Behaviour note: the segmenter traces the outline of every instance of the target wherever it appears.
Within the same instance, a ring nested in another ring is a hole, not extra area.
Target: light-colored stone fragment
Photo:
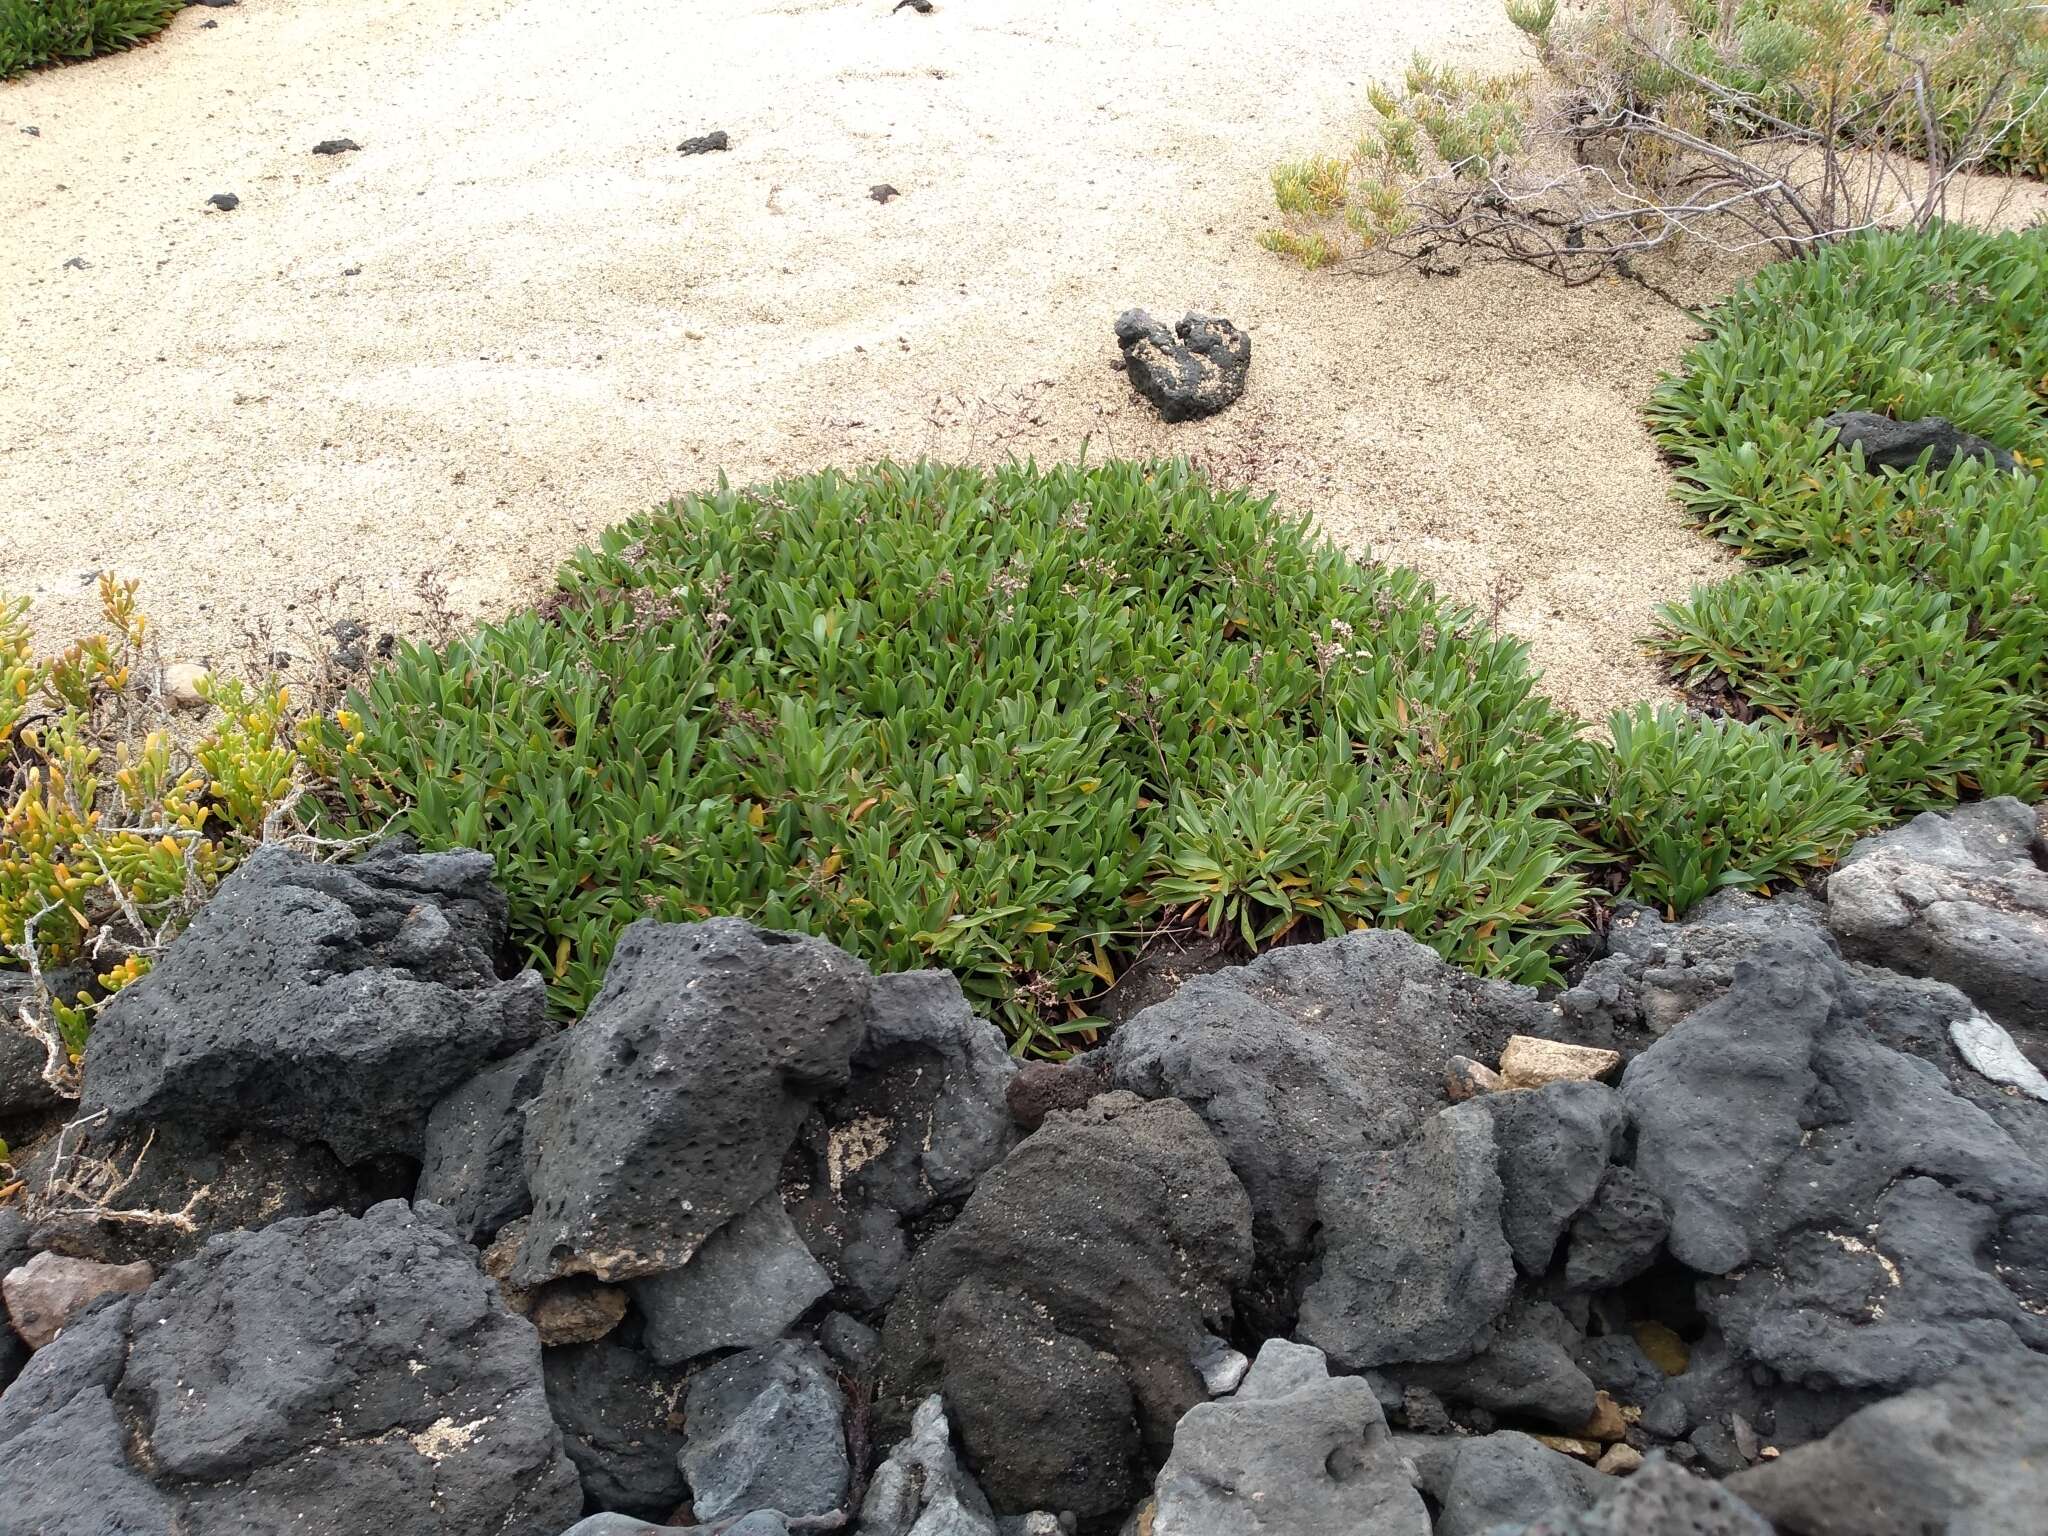
[[[1625,1443],[1617,1443],[1610,1446],[1596,1464],[1596,1470],[1614,1476],[1626,1475],[1640,1468],[1644,1459],[1641,1452]]]
[[[1991,1081],[2014,1088],[2037,1101],[2048,1102],[2048,1079],[2021,1051],[2010,1035],[1993,1020],[1980,1013],[1951,1023],[1950,1036],[1958,1051],[1974,1070]]]
[[[1510,1038],[1501,1056],[1500,1074],[1509,1088],[1536,1088],[1552,1082],[1600,1080],[1621,1065],[1620,1052],[1550,1041],[1531,1036],[1517,1035]]]
[[[1479,1062],[1465,1056],[1452,1056],[1448,1062],[1446,1072],[1446,1092],[1453,1102],[1462,1102],[1478,1095],[1502,1090],[1506,1085],[1499,1073]]]
[[[202,685],[210,681],[211,675],[208,669],[197,664],[180,662],[164,665],[161,674],[161,690],[163,698],[175,709],[196,710],[205,708],[209,702],[201,691]]]
[[[7,1315],[17,1333],[31,1349],[39,1349],[50,1342],[91,1303],[108,1294],[141,1292],[154,1281],[154,1269],[146,1261],[116,1266],[44,1251],[0,1279],[0,1297],[4,1297]]]

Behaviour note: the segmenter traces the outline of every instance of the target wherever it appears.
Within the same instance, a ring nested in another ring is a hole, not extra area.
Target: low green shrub
[[[184,6],[186,0],[0,0],[0,81],[49,65],[84,59],[130,47],[160,32]]]
[[[2048,773],[2048,476],[2038,472],[2048,457],[2048,245],[2037,235],[1995,235],[1944,226],[1931,232],[1863,235],[1798,262],[1769,266],[1716,315],[1713,333],[1653,398],[1650,423],[1676,463],[1681,501],[1716,538],[1778,568],[1737,578],[1660,611],[1657,644],[1692,683],[1726,683],[1812,740],[1838,746],[1870,780],[1879,804],[1905,812],[1988,794],[2040,795]],[[2026,473],[2005,474],[1984,463],[1873,474],[1856,454],[1836,453],[1818,419],[1838,409],[1870,409],[1908,419],[1938,414],[2013,451]]]
[[[1523,649],[1437,597],[1411,572],[1352,561],[1260,498],[1212,487],[1183,463],[1043,469],[891,465],[691,498],[620,526],[566,565],[545,610],[489,627],[438,652],[413,646],[301,739],[346,831],[399,827],[431,847],[480,846],[495,855],[519,942],[568,1013],[588,1005],[619,931],[635,917],[734,915],[827,936],[883,969],[946,966],[1024,1050],[1052,1051],[1094,1028],[1088,1009],[1161,926],[1198,925],[1247,948],[1370,925],[1399,927],[1472,970],[1532,982],[1552,980],[1557,942],[1581,931],[1587,871],[1625,862],[1636,894],[1673,904],[1709,887],[1779,879],[1795,863],[1828,857],[1864,819],[1837,772],[1758,732],[1616,722],[1636,754],[1626,765],[1535,692]],[[1645,774],[1745,801],[1707,853],[1630,785]]]
[[[1677,913],[1723,888],[1759,890],[1831,861],[1852,838],[1880,823],[1865,783],[1835,753],[1814,753],[1776,722],[1705,721],[1677,710],[1642,707],[1611,716],[1612,751],[1595,754],[1574,820],[1591,842],[1624,863],[1633,896]]]
[[[573,1012],[595,993],[617,931],[635,916],[736,915],[825,935],[884,968],[944,965],[1027,1046],[1047,1048],[1161,922],[1203,919],[1256,942],[1377,922],[1403,927],[1454,960],[1492,974],[1542,981],[1584,898],[1566,825],[1546,813],[1585,755],[1572,720],[1535,694],[1523,651],[1436,598],[1413,573],[1354,563],[1251,495],[1212,489],[1185,465],[1000,470],[892,465],[689,499],[615,529],[564,568],[551,610],[487,628],[439,653],[409,648],[326,725],[319,760],[352,827],[397,823],[431,845],[488,848],[511,895],[517,938]]]

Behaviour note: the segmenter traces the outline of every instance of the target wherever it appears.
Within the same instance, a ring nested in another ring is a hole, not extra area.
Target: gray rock
[[[1171,328],[1140,308],[1120,314],[1114,328],[1132,386],[1156,407],[1163,421],[1178,422],[1214,415],[1237,401],[1244,391],[1251,358],[1251,340],[1228,321],[1191,312]]]
[[[1840,985],[1840,964],[1818,936],[1794,931],[1735,966],[1735,987],[1629,1063],[1619,1091],[1637,1125],[1636,1173],[1672,1209],[1669,1249],[1681,1262],[1706,1274],[1724,1274],[1748,1261],[1757,1243],[1752,1229],[1776,1173],[1801,1143],[1803,1109],[1815,1083],[1810,1064],[1816,1036],[1825,1028]]]
[[[822,1266],[836,1292],[849,1305],[869,1313],[879,1313],[889,1305],[910,1273],[910,1245],[901,1219],[884,1207],[845,1203],[832,1197],[828,1186],[815,1182],[785,1192],[786,1209],[802,1242]],[[824,1146],[828,1128],[815,1115],[806,1127],[805,1138]]]
[[[1359,1377],[1328,1378],[1320,1353],[1276,1339],[1267,1343],[1235,1397],[1195,1406],[1177,1427],[1172,1452],[1156,1484],[1152,1536],[1349,1536],[1370,1530],[1376,1536],[1430,1536],[1431,1519],[1396,1448],[1372,1389]]]
[[[909,1221],[940,1204],[964,1200],[984,1173],[1001,1162],[1017,1138],[1006,1104],[1006,1091],[1017,1070],[998,1028],[974,1013],[951,972],[925,971],[876,977],[865,1034],[854,1056],[854,1080],[829,1106],[840,1149],[825,1171],[838,1193],[857,1202],[884,1208]]]
[[[997,1536],[998,1528],[985,1495],[963,1469],[953,1451],[942,1399],[935,1394],[919,1405],[912,1416],[909,1435],[895,1446],[871,1479],[860,1513],[855,1536],[909,1536],[914,1529],[921,1536]]]
[[[26,1118],[50,1111],[66,1101],[44,1074],[50,1062],[50,1047],[23,1022],[22,1015],[35,991],[27,976],[17,973],[0,973],[0,1127],[8,1127]]]
[[[321,141],[314,146],[312,153],[318,156],[335,156],[358,151],[362,147],[355,141],[346,137]]]
[[[192,1536],[297,1528],[354,1536],[552,1535],[578,1518],[582,1494],[544,1401],[538,1345],[532,1328],[506,1311],[465,1246],[430,1206],[416,1212],[393,1201],[359,1219],[333,1214],[218,1236],[139,1295],[104,1304],[41,1351],[0,1401],[0,1460],[9,1470],[0,1528],[8,1536],[55,1531]]]
[[[1512,1256],[1501,1227],[1502,1195],[1490,1110],[1476,1100],[1441,1111],[1411,1144],[1394,1151],[1357,1155],[1332,1167],[1324,1177],[1318,1209],[1324,1228],[1324,1248],[1312,1267],[1300,1308],[1299,1335],[1347,1369],[1465,1359],[1484,1347],[1515,1283]]]
[[[1115,1356],[1064,1330],[1047,1305],[1018,1291],[973,1275],[952,1290],[938,1314],[933,1343],[944,1362],[943,1396],[953,1406],[961,1448],[996,1509],[1014,1513],[1048,1505],[1093,1518],[1123,1510],[1141,1490],[1134,1471],[1140,1442],[1132,1386]]]
[[[1638,1471],[1625,1480],[1611,1481],[1604,1495],[1591,1508],[1558,1507],[1526,1524],[1498,1526],[1489,1536],[1774,1536],[1761,1516],[1720,1485],[1685,1472],[1660,1454],[1649,1457]]]
[[[1520,1269],[1535,1278],[1547,1272],[1567,1226],[1592,1201],[1612,1160],[1621,1152],[1628,1124],[1627,1114],[1614,1090],[1594,1082],[1564,1081],[1526,1091],[1489,1094],[1475,1101],[1491,1112],[1503,1192],[1502,1226]]]
[[[1859,842],[1828,881],[1828,921],[1845,954],[1906,973],[1948,981],[2007,1028],[2048,1028],[2048,873],[2031,858],[2032,813],[2016,800],[1998,800],[1940,815],[1925,813],[1906,827]]]
[[[548,1408],[563,1433],[566,1451],[576,1466],[588,1505],[654,1520],[663,1519],[686,1499],[688,1489],[676,1459],[684,1443],[680,1427],[682,1380],[659,1369],[637,1351],[607,1338],[592,1343],[543,1350],[542,1363]]]
[[[2035,809],[2010,796],[1955,806],[1947,812],[1923,812],[1905,824],[1861,838],[1843,855],[1839,867],[1850,867],[1870,859],[1894,856],[1965,872],[2030,862],[2038,834]]]
[[[1947,1536],[2005,1536],[2048,1507],[2048,1357],[2021,1351],[1978,1362],[1936,1385],[1893,1398],[1857,1412],[1825,1439],[1733,1476],[1726,1486],[1775,1524],[1782,1536],[1917,1536],[1937,1530]]]
[[[635,923],[619,938],[604,985],[585,1017],[570,1033],[527,1116],[525,1150],[534,1210],[512,1279],[523,1286],[579,1271],[618,1281],[684,1267],[713,1232],[775,1190],[781,1161],[815,1098],[845,1085],[864,1027],[871,986],[865,967],[829,943],[716,918],[696,924]]]
[[[607,1512],[590,1516],[569,1528],[561,1536],[658,1536],[659,1532],[676,1528],[654,1524],[623,1514]]]
[[[18,1204],[0,1204],[0,1276],[26,1264],[30,1256],[27,1222]],[[28,1347],[11,1325],[4,1296],[0,1293],[0,1394],[19,1373],[29,1357]]]
[[[56,1186],[74,1193],[61,1199],[31,1198],[34,1245],[115,1264],[145,1259],[161,1267],[196,1253],[211,1232],[262,1227],[274,1221],[339,1209],[357,1215],[379,1201],[410,1193],[410,1167],[378,1161],[352,1172],[325,1147],[259,1131],[230,1135],[168,1121],[110,1133],[76,1122],[38,1149],[23,1172],[32,1192]],[[127,1211],[182,1220],[135,1220]],[[115,1214],[96,1215],[105,1206]]]
[[[1609,1167],[1588,1206],[1571,1223],[1564,1278],[1568,1289],[1578,1292],[1598,1291],[1620,1286],[1648,1271],[1662,1249],[1670,1224],[1669,1208],[1632,1167]]]
[[[1606,1391],[1620,1403],[1644,1405],[1665,1389],[1666,1376],[1644,1353],[1633,1337],[1625,1333],[1609,1333],[1583,1340],[1574,1356],[1575,1362],[1597,1389]]]
[[[210,195],[206,200],[208,204],[218,211],[227,212],[232,211],[238,207],[240,200],[237,194],[223,192]]]
[[[1324,944],[1279,948],[1242,967],[1190,980],[1167,1001],[1145,1010],[1115,1033],[1107,1050],[1115,1086],[1152,1098],[1182,1098],[1203,1117],[1251,1197],[1260,1251],[1276,1258],[1300,1254],[1316,1221],[1317,1193],[1325,1163],[1354,1153],[1400,1146],[1445,1102],[1444,1074],[1452,1055],[1495,1060],[1511,1034],[1544,1034],[1556,1021],[1532,991],[1467,976],[1403,933],[1369,929]]]
[[[1608,929],[1609,955],[1590,967],[1577,985],[1560,996],[1558,1005],[1574,1039],[1628,1048],[1643,1034],[1661,1036],[1697,1009],[1720,998],[1733,983],[1737,963],[1768,941],[1776,941],[1791,931],[1826,933],[1823,909],[1800,892],[1762,900],[1742,891],[1716,893],[1692,909],[1682,923],[1666,923],[1655,910],[1623,902]]]
[[[109,1133],[159,1122],[229,1135],[251,1129],[323,1144],[351,1165],[383,1153],[418,1157],[428,1112],[449,1090],[489,1062],[533,1043],[547,1033],[541,978],[531,970],[501,982],[494,965],[507,933],[505,897],[491,883],[491,860],[481,853],[415,854],[388,842],[352,866],[318,866],[276,845],[261,848],[226,881],[147,976],[118,993],[97,1021],[85,1056],[83,1112]]]
[[[1417,1484],[1438,1510],[1434,1536],[1475,1536],[1549,1510],[1580,1511],[1589,1508],[1608,1487],[1607,1479],[1589,1467],[1519,1432],[1502,1431],[1472,1438],[1397,1437],[1397,1446],[1417,1465]]]
[[[1563,1433],[1576,1433],[1591,1417],[1596,1406],[1596,1389],[1575,1360],[1583,1341],[1557,1306],[1533,1297],[1521,1297],[1495,1322],[1487,1345],[1468,1359],[1438,1364],[1401,1366],[1392,1372],[1402,1381],[1425,1387],[1447,1403],[1540,1424]]]
[[[1994,1259],[1998,1231],[2019,1234],[2048,1206],[2048,1166],[2019,1116],[2039,1107],[2014,1099],[2004,1120],[1958,1094],[1944,1069],[1874,1038],[1866,989],[1814,934],[1792,928],[1739,964],[1734,987],[1635,1060],[1621,1088],[1639,1127],[1635,1172],[1672,1210],[1669,1251],[1696,1271],[1727,1278],[1699,1287],[1698,1304],[1730,1344],[1734,1376],[1746,1379],[1762,1368],[1777,1380],[1775,1443],[1788,1447],[1827,1429],[1872,1396],[1930,1384],[1968,1360],[2023,1345],[2048,1348],[2048,1319],[2034,1309],[2048,1273],[2023,1256]],[[1695,1423],[1744,1407],[1743,1401],[1695,1398]]]
[[[831,1280],[799,1238],[777,1194],[771,1194],[715,1232],[684,1268],[640,1279],[632,1284],[632,1295],[647,1323],[644,1346],[657,1363],[670,1366],[721,1348],[754,1347],[770,1343],[831,1288]]]
[[[1743,1357],[1786,1379],[1836,1393],[1891,1393],[1938,1380],[1969,1360],[2029,1347],[2048,1351],[2048,1318],[2028,1308],[1989,1259],[1998,1234],[1998,1212],[1927,1177],[1903,1179],[1878,1201],[1873,1224],[1796,1232],[1775,1246],[1769,1263],[1701,1289],[1701,1305]],[[1861,1404],[1849,1398],[1843,1413]]]
[[[1992,1082],[2011,1087],[2035,1100],[2048,1103],[2048,1078],[2022,1053],[2010,1034],[1981,1013],[1951,1023],[1950,1035],[1957,1050],[1972,1069]]]
[[[523,1147],[526,1107],[537,1095],[564,1039],[559,1033],[474,1076],[442,1099],[428,1116],[417,1198],[432,1200],[450,1213],[464,1238],[487,1245],[502,1227],[530,1211]]]
[[[1209,1395],[1190,1359],[1209,1333],[1228,1326],[1232,1288],[1248,1276],[1251,1262],[1250,1207],[1214,1141],[1190,1108],[1173,1100],[1147,1103],[1120,1092],[1103,1096],[1082,1111],[1054,1114],[983,1179],[953,1224],[921,1248],[884,1328],[885,1363],[877,1413],[884,1431],[900,1433],[919,1404],[943,1385],[967,1458],[999,1515],[1069,1507],[1088,1518],[1122,1508],[1112,1466],[1137,1431],[1162,1458],[1181,1416]],[[1135,1426],[1083,1425],[1068,1397],[1079,1390],[1099,1417],[1135,1413]],[[1053,1494],[1054,1487],[1094,1490],[1086,1508]],[[1011,1378],[987,1364],[998,1357],[1015,1362]],[[1116,1387],[1128,1392],[1131,1408],[1119,1410]],[[1031,1350],[1032,1333],[1052,1343]]]
[[[854,1057],[852,1082],[806,1123],[798,1145],[809,1170],[807,1184],[788,1204],[801,1238],[852,1303],[869,1312],[886,1307],[907,1274],[910,1248],[905,1227],[926,1225],[935,1212],[963,1201],[983,1172],[999,1163],[1018,1135],[1006,1105],[1006,1092],[1017,1070],[996,1027],[974,1014],[951,973],[931,971],[876,977],[865,1036]]]
[[[702,1524],[754,1510],[773,1509],[788,1517],[824,1515],[843,1508],[850,1482],[841,1393],[831,1377],[827,1360],[814,1346],[788,1341],[721,1359],[693,1379],[686,1402],[687,1439],[678,1460],[691,1488],[696,1517]]]
[[[698,155],[711,152],[730,150],[730,136],[725,130],[716,130],[709,133],[688,138],[678,145],[679,152],[685,155]]]
[[[1923,454],[1930,454],[1929,468],[1934,471],[1946,470],[1958,459],[1981,459],[2008,473],[2016,468],[2012,453],[1968,432],[1939,416],[1904,422],[1874,412],[1854,410],[1837,412],[1822,419],[1818,427],[1835,431],[1831,446],[1844,454],[1860,446],[1866,469],[1911,469]]]
[[[1221,1340],[1212,1337],[1206,1340],[1194,1354],[1193,1363],[1201,1376],[1206,1390],[1214,1397],[1233,1392],[1242,1381],[1251,1364],[1250,1359]]]
[[[872,1380],[881,1357],[881,1337],[879,1332],[846,1313],[833,1311],[823,1319],[817,1330],[819,1344],[847,1375],[864,1382]]]

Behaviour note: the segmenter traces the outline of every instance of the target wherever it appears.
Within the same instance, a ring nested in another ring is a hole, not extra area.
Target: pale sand
[[[1653,609],[1729,566],[1680,516],[1638,410],[1696,331],[1677,310],[1623,283],[1572,292],[1512,270],[1381,281],[1299,272],[1256,247],[1274,158],[1349,140],[1367,84],[1420,48],[1467,64],[1518,66],[1525,57],[1496,0],[946,0],[927,18],[872,0],[610,0],[595,6],[520,0],[249,0],[185,12],[158,45],[0,87],[0,259],[9,307],[0,336],[0,591],[31,592],[41,635],[56,640],[90,621],[93,569],[136,575],[174,657],[232,663],[246,622],[282,626],[311,589],[345,580],[338,607],[377,628],[417,628],[416,576],[437,571],[463,613],[492,615],[535,599],[558,559],[607,523],[676,491],[880,457],[1190,453],[1315,515],[1345,545],[1415,566],[1528,641],[1555,697],[1588,716],[1662,690],[1638,643]],[[1131,305],[1229,315],[1255,338],[1251,388],[1237,408],[1206,424],[1164,427],[1114,369],[1113,316]],[[721,127],[731,152],[683,158],[678,141]],[[315,142],[356,138],[360,154],[316,159]],[[204,206],[218,190],[241,196],[231,215]]]

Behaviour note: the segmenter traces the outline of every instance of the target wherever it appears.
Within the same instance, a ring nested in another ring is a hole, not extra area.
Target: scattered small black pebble
[[[40,137],[40,127],[32,125],[24,125],[20,130],[22,133],[32,137]]]
[[[912,9],[919,15],[929,15],[934,11],[932,0],[898,0],[897,4],[892,8],[892,12],[901,10],[907,7]]]
[[[380,635],[374,646],[374,653],[380,659],[390,659],[395,653],[397,638],[392,632],[386,632]]]
[[[208,204],[221,211],[231,211],[239,206],[239,199],[237,195],[230,193],[215,193],[207,199]]]
[[[320,156],[333,156],[360,150],[361,146],[351,139],[342,138],[323,141],[315,146],[312,152]]]
[[[899,190],[888,184],[876,184],[869,189],[869,196],[879,204],[884,204],[901,195]]]
[[[213,29],[217,28],[219,24],[217,20],[209,18],[200,24],[202,29]]]
[[[362,268],[359,266],[353,266],[343,269],[342,274],[345,277],[353,277],[361,274]]]
[[[91,265],[81,256],[74,256],[66,261],[63,265],[66,269],[81,270],[87,270]]]
[[[728,133],[722,129],[703,135],[687,139],[678,146],[679,151],[686,155],[696,155],[714,151],[730,150],[730,141]]]

